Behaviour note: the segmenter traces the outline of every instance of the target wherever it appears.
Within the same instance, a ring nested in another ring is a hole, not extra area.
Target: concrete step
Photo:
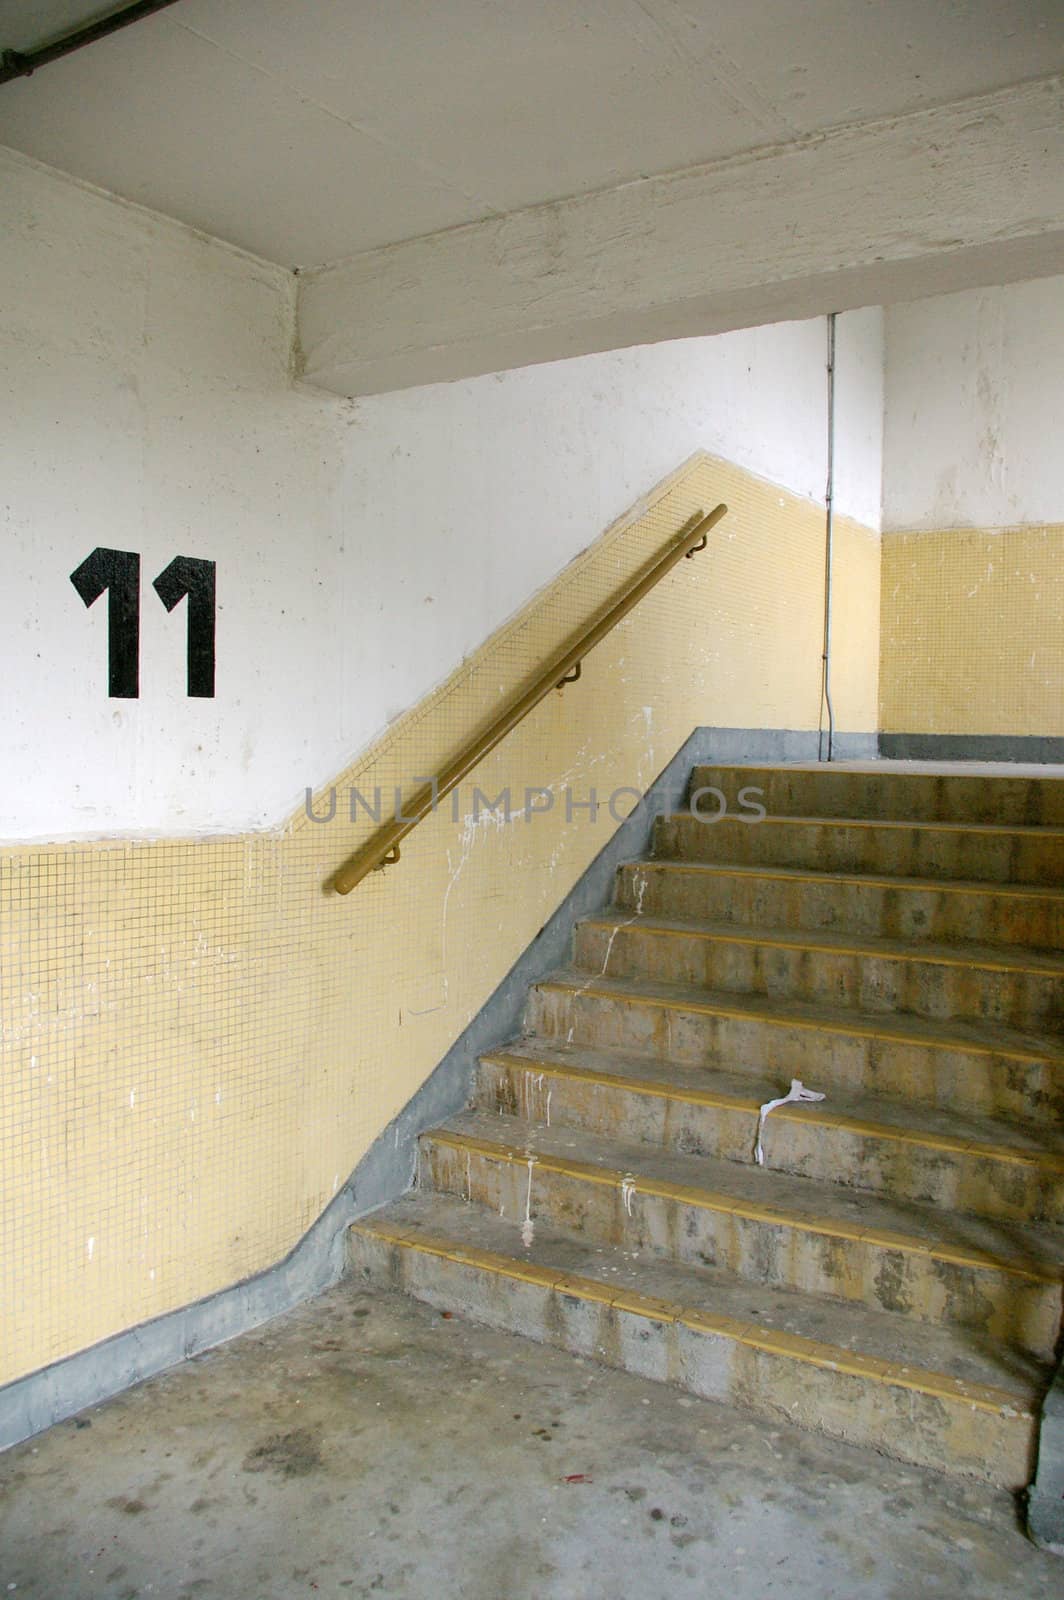
[[[915,1320],[967,1329],[976,1340],[989,1340],[1048,1359],[1056,1346],[1061,1324],[1060,1270],[1051,1247],[1037,1230],[942,1212],[708,1157],[692,1157],[565,1128],[549,1127],[473,1110],[421,1135],[419,1186],[464,1198],[507,1216],[580,1232],[591,1242],[723,1269],[735,1277],[901,1313]]]
[[[970,945],[939,945],[926,941],[892,941],[832,933],[795,932],[787,929],[742,930],[728,924],[707,924],[617,911],[586,919],[577,926],[574,942],[574,966],[600,975],[643,977],[730,992],[748,992],[876,1012],[906,1013],[928,1017],[986,1020],[1023,1030],[1054,1025],[1064,1019],[1064,954],[1023,953]]]
[[[734,1281],[721,1273],[663,1262],[645,1253],[598,1246],[539,1221],[527,1247],[515,1221],[444,1196],[414,1193],[354,1225],[349,1234],[349,1260],[355,1280],[402,1288],[429,1304],[643,1376],[673,1382],[706,1399],[739,1404],[776,1421],[786,1421],[888,1453],[918,1466],[971,1475],[1009,1489],[1026,1484],[1032,1473],[1039,1400],[1048,1382],[1048,1371],[1024,1358],[975,1348],[966,1336],[864,1309]]]
[[[722,993],[680,985],[590,975],[569,969],[538,982],[531,989],[525,1020],[528,1033],[556,1042],[762,1076],[768,1062],[778,1083],[798,1077],[812,1089],[904,1099],[909,1103],[1050,1127],[1064,1115],[1064,1046],[1059,1039],[981,1024],[865,1013],[758,995]]]
[[[946,1113],[875,1098],[834,1094],[824,1103],[781,1106],[766,1119],[762,1139],[765,1168],[939,1207],[1008,1221],[1064,1223],[1064,1132],[1021,1127],[962,1113]],[[766,1068],[759,1076],[525,1040],[487,1054],[478,1064],[475,1104],[483,1110],[612,1137],[626,1143],[642,1142],[679,1153],[753,1164],[760,1105],[786,1092],[788,1086]]]
[[[773,818],[748,823],[729,815],[714,822],[685,812],[655,819],[652,854],[659,858],[810,868],[831,872],[867,873],[1052,886],[1064,885],[1064,830],[934,822],[917,824],[861,819]]]
[[[793,930],[824,930],[905,941],[965,942],[988,946],[1053,951],[1064,951],[1064,891],[1025,886],[870,874],[837,874],[811,869],[658,859],[624,864],[617,875],[616,906],[654,916]]]
[[[1003,771],[975,776],[965,770],[926,772],[887,770],[872,764],[863,767],[787,764],[779,766],[751,765],[698,766],[692,771],[690,793],[704,787],[720,790],[730,811],[740,810],[739,791],[750,788],[762,791],[755,799],[772,816],[875,818],[902,822],[949,821],[965,823],[1064,828],[1064,778],[1017,776]],[[709,809],[720,809],[721,801],[708,794],[704,799]]]

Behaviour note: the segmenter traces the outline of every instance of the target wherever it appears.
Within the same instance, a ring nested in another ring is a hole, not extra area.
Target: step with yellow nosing
[[[350,1236],[353,1271],[402,1288],[446,1310],[470,1302],[475,1318],[652,1375],[665,1375],[712,1400],[736,1400],[777,1419],[808,1421],[835,1436],[875,1446],[918,1464],[965,1472],[1010,1486],[1027,1480],[1034,1443],[1036,1410],[1049,1370],[1012,1355],[997,1365],[942,1329],[918,1328],[911,1341],[924,1359],[900,1363],[885,1353],[898,1347],[897,1318],[852,1307],[834,1307],[830,1325],[848,1340],[844,1345],[795,1330],[817,1326],[824,1310],[815,1300],[746,1284],[734,1285],[714,1274],[588,1246],[586,1242],[537,1223],[534,1262],[521,1246],[518,1224],[442,1195],[416,1194],[355,1225]],[[625,1337],[621,1324],[600,1322],[579,1331],[553,1302],[603,1318],[630,1318],[647,1329],[651,1344]],[[538,1303],[507,1297],[505,1285],[532,1285],[544,1298]],[[476,1237],[477,1247],[455,1248],[454,1235]],[[471,1271],[495,1291],[481,1293],[466,1275]],[[398,1228],[389,1218],[399,1212],[411,1222]],[[415,1263],[439,1262],[427,1275]]]

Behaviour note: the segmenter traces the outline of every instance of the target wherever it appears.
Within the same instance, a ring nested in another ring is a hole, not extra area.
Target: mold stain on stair
[[[878,1302],[885,1310],[907,1315],[914,1310],[913,1298],[906,1280],[905,1261],[901,1252],[885,1252],[875,1278],[875,1291]]]

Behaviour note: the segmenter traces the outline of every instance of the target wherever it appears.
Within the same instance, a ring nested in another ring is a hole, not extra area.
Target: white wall
[[[5,568],[0,590],[0,681],[5,779],[0,797],[0,838],[92,836],[114,832],[224,830],[277,817],[336,724],[323,683],[314,679],[319,631],[335,635],[338,614],[332,592],[339,542],[336,406],[290,390],[288,377],[292,298],[290,276],[13,157],[0,165],[0,408],[0,526]],[[141,552],[141,694],[138,700],[107,699],[107,596],[86,611],[68,576],[97,544]],[[219,697],[197,701],[185,697],[185,605],[169,617],[151,589],[151,580],[179,553],[218,561]]]
[[[883,527],[889,531],[960,527],[990,528],[1064,520],[1064,453],[1059,422],[1064,411],[1064,277],[1053,277],[893,306],[886,311],[886,388]]]
[[[352,420],[345,453],[344,490],[349,562],[345,578],[359,625],[347,631],[344,716],[346,750],[358,748],[380,727],[380,707],[390,716],[414,701],[630,505],[700,446],[813,499],[823,500],[826,476],[826,331],[822,319],[621,351],[350,402]],[[878,529],[880,492],[881,354],[879,312],[840,318],[839,414],[848,413],[838,432],[839,507]],[[382,552],[381,538],[400,544]]]
[[[0,153],[0,395],[0,526],[6,563],[0,590],[0,693],[6,779],[0,792],[0,840],[229,830],[274,824],[467,655],[612,520],[699,447],[723,455],[802,494],[821,500],[825,481],[825,327],[821,320],[617,352],[353,402],[291,387],[292,281],[287,274],[8,153]],[[879,526],[882,346],[880,313],[860,311],[839,319],[838,509]],[[86,611],[68,575],[97,544],[142,554],[141,698],[111,701],[106,694],[106,596]],[[214,701],[185,698],[185,606],[168,617],[150,581],[178,553],[218,561],[218,692]]]

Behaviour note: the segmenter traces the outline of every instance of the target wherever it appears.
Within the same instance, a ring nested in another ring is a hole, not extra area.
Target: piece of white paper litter
[[[825,1099],[825,1094],[807,1089],[799,1079],[792,1079],[790,1089],[786,1095],[769,1101],[761,1105],[757,1129],[757,1137],[755,1149],[755,1159],[758,1165],[764,1165],[764,1154],[762,1144],[762,1132],[767,1115],[775,1109],[785,1104],[795,1102],[817,1102]]]

